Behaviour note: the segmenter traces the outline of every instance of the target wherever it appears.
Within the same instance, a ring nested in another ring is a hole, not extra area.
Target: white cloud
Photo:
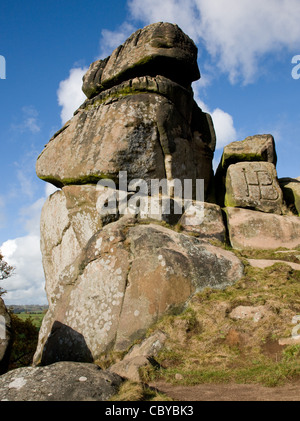
[[[38,117],[38,111],[32,106],[24,106],[22,109],[22,114],[20,119],[22,123],[16,124],[12,124],[12,129],[22,133],[29,131],[34,134],[39,133],[41,129],[39,124]]]
[[[6,261],[15,268],[14,274],[3,283],[3,288],[9,291],[7,293],[4,297],[6,304],[17,304],[21,303],[26,304],[41,304],[46,303],[46,298],[44,290],[44,278],[41,260],[40,243],[39,235],[29,235],[4,242],[1,247],[2,252]]]
[[[219,60],[219,66],[229,73],[230,79],[234,83],[241,75],[246,83],[253,81],[258,72],[260,60],[265,54],[282,51],[283,49],[292,51],[292,49],[298,47],[300,36],[300,27],[299,23],[300,13],[300,2],[296,0],[266,0],[262,2],[258,0],[226,0],[226,7],[220,7],[220,0],[212,0],[208,2],[203,0],[195,0],[201,13],[201,25],[199,31],[200,38],[204,40],[206,46],[211,55]]]
[[[197,43],[202,42],[220,71],[228,73],[231,82],[235,82],[241,79],[245,83],[252,82],[263,69],[261,61],[266,54],[273,53],[279,53],[283,51],[293,51],[298,48],[300,37],[300,0],[227,0],[225,4],[224,0],[164,0],[129,0],[128,4],[132,17],[140,20],[146,24],[159,21],[169,21],[178,24]]]
[[[224,111],[218,108],[216,108],[211,114],[213,121],[217,139],[216,149],[220,149],[229,143],[237,140],[237,133],[234,124],[232,116]]]
[[[49,183],[46,183],[45,192],[45,193],[47,197],[54,193],[54,192],[58,190],[58,188],[53,185]]]
[[[200,82],[193,83],[194,96],[195,100],[201,109],[211,115],[213,122],[217,140],[216,148],[217,150],[221,149],[226,145],[231,142],[236,141],[238,137],[237,130],[235,129],[233,117],[228,113],[218,108],[211,110],[208,105],[203,102],[200,98]]]
[[[27,169],[19,169],[16,174],[17,176],[18,183],[18,187],[22,195],[24,195],[30,198],[33,198],[36,185],[32,178],[28,173]]]
[[[124,22],[118,29],[114,31],[103,29],[101,32],[100,49],[101,53],[99,58],[105,58],[110,55],[115,48],[124,43],[129,36],[135,31],[135,27],[128,22]]]
[[[20,210],[24,225],[28,233],[27,235],[5,241],[0,247],[6,261],[15,268],[13,276],[2,282],[1,286],[8,291],[4,296],[5,303],[9,305],[14,304],[47,304],[45,289],[45,281],[42,263],[42,258],[40,248],[40,216],[42,207],[45,202],[47,196],[55,191],[55,187],[47,183],[45,187],[45,196],[40,198],[30,205]]]
[[[157,0],[129,0],[128,3],[132,18],[140,20],[146,24],[162,21],[178,24],[187,34],[195,40],[199,38],[198,30],[199,22],[199,12],[197,8],[195,0],[163,0],[165,1]]]
[[[61,117],[62,124],[66,123],[72,117],[74,112],[84,101],[86,97],[82,91],[82,77],[86,72],[88,68],[74,68],[70,70],[68,78],[60,82],[59,87],[57,92],[58,100],[59,105],[62,106]]]

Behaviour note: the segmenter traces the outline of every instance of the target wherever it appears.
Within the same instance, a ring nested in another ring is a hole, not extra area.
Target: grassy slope
[[[296,252],[282,253],[278,254],[273,251],[251,252],[234,252],[245,262],[245,275],[241,281],[223,291],[207,289],[193,297],[184,313],[178,316],[166,316],[152,330],[161,329],[168,333],[169,337],[166,346],[157,359],[161,366],[158,370],[154,368],[145,370],[143,374],[145,382],[159,377],[171,383],[188,385],[203,383],[236,382],[241,383],[259,383],[269,386],[275,386],[300,376],[300,345],[281,346],[277,341],[281,338],[291,338],[291,331],[295,326],[292,322],[293,317],[300,314],[300,271],[295,271],[285,264],[277,263],[273,266],[264,270],[251,267],[244,258],[266,258],[300,262],[300,249]],[[231,310],[239,306],[262,306],[266,314],[257,322],[252,318],[235,320],[230,317]]]

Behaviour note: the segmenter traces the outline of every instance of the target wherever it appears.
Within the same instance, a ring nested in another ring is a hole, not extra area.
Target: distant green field
[[[45,314],[43,313],[28,313],[30,314],[22,313],[15,313],[17,317],[24,321],[29,318],[31,319],[33,324],[38,328],[40,328],[43,318]]]

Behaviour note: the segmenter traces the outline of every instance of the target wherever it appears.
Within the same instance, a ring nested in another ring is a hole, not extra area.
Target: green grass
[[[24,321],[28,319],[31,319],[32,322],[34,326],[35,326],[39,329],[41,326],[43,318],[45,314],[43,313],[28,313],[30,314],[24,313],[15,313],[17,317]]]
[[[299,358],[287,361],[285,360],[277,363],[269,361],[249,361],[246,367],[227,368],[223,367],[218,368],[204,367],[197,369],[173,368],[164,370],[156,374],[155,379],[162,378],[166,381],[175,385],[183,385],[190,386],[200,384],[222,384],[227,383],[250,384],[261,384],[268,387],[272,387],[281,385],[289,381],[294,380],[300,377],[300,363]],[[183,380],[176,380],[175,375],[180,373]]]

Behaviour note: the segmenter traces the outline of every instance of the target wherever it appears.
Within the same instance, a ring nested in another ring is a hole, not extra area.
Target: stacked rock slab
[[[212,177],[212,159],[215,146],[215,134],[210,116],[202,112],[193,99],[191,83],[200,76],[197,64],[197,49],[192,41],[175,25],[164,23],[150,25],[134,34],[108,58],[93,63],[83,79],[83,89],[88,98],[61,130],[55,134],[39,157],[36,168],[39,177],[61,188],[47,199],[41,214],[41,246],[49,307],[41,328],[34,364],[50,364],[57,361],[66,360],[91,362],[110,350],[124,351],[136,340],[142,338],[148,328],[166,313],[182,310],[190,297],[204,287],[222,288],[237,281],[243,275],[243,266],[234,254],[209,244],[206,239],[212,237],[222,240],[225,232],[220,209],[217,205],[204,204],[203,218],[196,212],[198,229],[190,237],[187,233],[195,214],[188,212],[182,216],[183,233],[153,223],[151,211],[146,224],[141,220],[141,213],[127,214],[120,213],[119,171],[127,172],[127,183],[134,185],[136,179],[141,179],[149,185],[152,179],[204,181],[205,197],[209,196]],[[119,211],[106,214],[102,212],[101,196],[103,192],[96,183],[103,179],[110,179],[117,188],[110,190],[109,204],[115,199]],[[219,221],[216,227],[213,221],[215,217]],[[130,194],[137,193],[132,187]]]
[[[300,246],[300,219],[292,215],[286,215],[286,207],[284,201],[290,191],[293,203],[297,203],[297,183],[290,184],[283,181],[279,184],[276,169],[277,158],[274,139],[272,135],[258,135],[249,137],[242,141],[233,142],[225,147],[216,175],[217,195],[220,205],[225,207],[229,236],[232,247],[238,249],[275,249],[280,247],[291,248]],[[284,197],[281,186],[286,186],[286,191]]]

